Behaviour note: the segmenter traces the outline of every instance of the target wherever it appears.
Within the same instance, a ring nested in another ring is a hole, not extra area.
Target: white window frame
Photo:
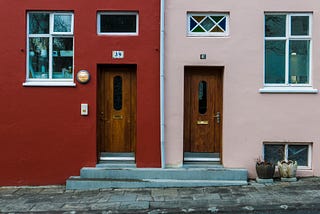
[[[27,49],[26,60],[26,80],[23,84],[23,86],[75,86],[74,77],[74,12],[44,11],[29,11],[27,14],[27,40],[26,42],[27,46],[26,51]],[[52,66],[53,62],[52,55],[53,55],[52,51],[52,41],[55,36],[63,37],[68,38],[73,38],[73,51],[72,74],[72,78],[68,79],[60,78],[52,79]],[[34,38],[38,38],[40,37],[49,38],[49,78],[45,79],[35,78],[29,78],[29,38]],[[36,13],[49,14],[49,34],[29,34],[29,13]],[[56,14],[63,15],[71,15],[71,32],[53,32],[54,20],[54,15],[58,15]]]
[[[288,147],[291,146],[295,146],[293,145],[300,146],[308,146],[308,165],[306,166],[300,166],[298,162],[298,169],[301,170],[312,170],[312,143],[294,143],[276,142],[264,142],[263,145],[263,157],[265,157],[265,153],[264,148],[265,145],[284,145],[285,147],[285,161],[288,161]]]
[[[286,26],[285,33],[286,33],[285,37],[266,37],[264,31],[264,40],[263,45],[264,43],[263,54],[263,79],[264,87],[258,91],[261,93],[318,93],[317,89],[312,88],[312,17],[313,13],[264,13],[264,24],[263,26],[265,30],[265,15],[286,15]],[[295,84],[289,83],[289,41],[292,40],[310,40],[309,46],[310,44],[309,55],[309,79],[307,84]],[[285,61],[285,83],[273,84],[275,83],[266,83],[265,80],[266,65],[265,56],[266,51],[265,48],[265,42],[273,40],[286,40]],[[308,35],[291,35],[291,16],[305,16],[309,17],[309,31]]]
[[[108,11],[104,11],[102,12],[98,12],[97,15],[97,34],[99,35],[103,35],[120,36],[137,36],[139,33],[139,13],[137,12],[116,12]],[[136,17],[136,31],[134,32],[101,32],[100,26],[101,22],[101,15],[135,15]]]
[[[187,12],[187,36],[192,37],[228,37],[229,35],[229,21],[230,17],[229,13],[211,12]],[[190,17],[192,16],[225,16],[226,20],[226,30],[223,32],[191,32],[190,29]]]

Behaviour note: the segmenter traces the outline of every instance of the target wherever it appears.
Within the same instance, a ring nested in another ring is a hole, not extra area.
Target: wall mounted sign
[[[116,59],[120,59],[124,58],[124,51],[112,51],[112,58]]]
[[[87,83],[90,79],[90,75],[88,71],[86,70],[81,70],[77,73],[76,78],[78,82],[83,84]]]

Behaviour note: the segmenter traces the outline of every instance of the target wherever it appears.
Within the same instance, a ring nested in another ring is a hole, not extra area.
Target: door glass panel
[[[207,82],[203,81],[200,81],[198,91],[199,107],[199,113],[201,114],[205,114],[207,111]]]
[[[115,110],[121,110],[122,108],[122,77],[120,76],[115,76],[113,82],[114,89],[113,92],[113,106]]]

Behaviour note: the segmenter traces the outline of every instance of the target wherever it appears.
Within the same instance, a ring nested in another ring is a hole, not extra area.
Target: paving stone
[[[174,188],[170,188],[164,189],[165,188],[161,189],[154,189],[151,191],[151,195],[154,196],[171,196],[175,197],[178,196],[178,190]]]
[[[121,202],[120,207],[120,209],[138,210],[142,210],[150,208],[149,207],[149,202],[143,201],[139,201],[141,202]]]
[[[117,202],[132,201],[132,202],[136,201],[137,196],[135,195],[124,196],[122,195],[111,195],[110,200],[109,198],[109,202]]]
[[[49,210],[52,211],[60,211],[62,206],[65,204],[62,203],[38,203],[33,207],[32,208],[30,211],[35,212],[44,212]]]
[[[99,203],[91,204],[90,206],[90,210],[118,210],[120,206],[120,202],[112,202],[108,203]]]
[[[30,209],[35,205],[33,204],[17,203],[9,203],[11,204],[7,204],[0,208],[0,211],[3,212],[26,212],[30,211]]]
[[[216,200],[221,199],[219,194],[217,193],[213,193],[215,194],[208,194],[198,195],[194,195],[193,198],[195,200]]]
[[[86,204],[74,203],[67,203],[62,206],[62,210],[69,210],[80,211],[84,211],[89,210],[90,205]]]

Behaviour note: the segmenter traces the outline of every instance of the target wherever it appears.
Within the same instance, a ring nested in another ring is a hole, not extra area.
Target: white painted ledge
[[[293,93],[316,94],[318,93],[318,89],[315,89],[311,87],[266,87],[259,89],[259,92],[262,93]]]
[[[77,85],[73,82],[51,82],[47,81],[49,82],[25,82],[24,81],[23,86],[53,86],[57,87],[58,86],[70,87],[74,87]]]

